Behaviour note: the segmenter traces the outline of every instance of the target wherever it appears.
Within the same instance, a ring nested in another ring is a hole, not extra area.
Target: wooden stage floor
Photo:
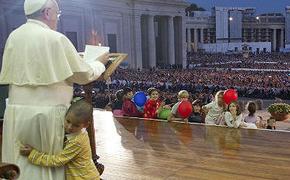
[[[120,118],[114,119],[110,112],[95,110],[94,115],[96,132],[97,150],[97,154],[101,157],[99,161],[105,165],[105,171],[101,178],[108,180],[131,179],[169,179],[173,180],[178,179],[208,179],[212,180],[229,179],[277,179],[286,180],[290,179],[290,132],[275,132],[263,130],[232,129],[227,128],[179,123],[173,123],[145,120]]]

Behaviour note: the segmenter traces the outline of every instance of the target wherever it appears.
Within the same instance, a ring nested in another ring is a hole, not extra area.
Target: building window
[[[77,32],[67,32],[65,33],[67,37],[72,43],[77,50],[78,50],[78,45]]]
[[[117,39],[116,34],[109,34],[107,35],[108,39],[108,44],[110,48],[110,53],[116,53],[117,51]]]

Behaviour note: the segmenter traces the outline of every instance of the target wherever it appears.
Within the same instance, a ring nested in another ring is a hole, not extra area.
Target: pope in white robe
[[[19,180],[65,180],[64,168],[51,168],[36,166],[29,163],[27,159],[19,154],[19,147],[23,144],[28,144],[41,151],[50,154],[55,154],[61,151],[63,147],[64,135],[64,117],[73,95],[73,83],[85,84],[97,79],[105,70],[105,66],[99,61],[88,64],[83,61],[70,41],[62,34],[55,31],[43,21],[32,19],[28,19],[26,23],[15,30],[11,33],[7,40],[4,51],[2,67],[0,77],[0,84],[9,84],[9,100],[5,112],[4,119],[2,153],[2,161],[16,164],[20,167],[21,173]],[[56,3],[54,0],[25,0],[25,13],[28,14],[43,7],[49,1]],[[47,13],[53,13],[51,9],[47,9]]]

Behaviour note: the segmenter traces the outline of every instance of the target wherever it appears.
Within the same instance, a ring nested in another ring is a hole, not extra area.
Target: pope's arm
[[[93,62],[87,63],[83,62],[80,63],[85,63],[85,64],[89,65],[89,67],[88,71],[84,72],[74,72],[74,74],[66,80],[68,80],[70,82],[80,84],[87,84],[98,79],[102,74],[105,70],[105,66],[100,62],[97,61]]]
[[[73,74],[66,80],[73,83],[82,84],[86,84],[95,80],[99,78],[105,70],[105,68],[104,64],[96,60],[97,61],[92,61],[88,63],[83,60],[80,56],[71,42],[65,37],[63,37],[62,40],[62,44],[63,46],[66,59],[73,71]]]
[[[75,142],[69,142],[65,147],[59,154],[55,155],[49,155],[45,153],[37,151],[38,150],[33,149],[28,157],[28,158],[31,163],[36,165],[48,167],[57,167],[64,166],[73,159],[80,153],[81,149],[81,147],[79,143]]]

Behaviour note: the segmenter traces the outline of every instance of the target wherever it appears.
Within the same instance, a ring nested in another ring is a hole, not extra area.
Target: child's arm
[[[226,124],[228,127],[235,127],[233,126],[235,125],[230,122],[234,120],[233,119],[232,116],[230,112],[225,112],[225,118],[224,116]]]
[[[171,112],[167,119],[169,121],[182,121],[185,119],[181,118],[176,117],[176,115],[172,113]]]
[[[177,103],[172,107],[171,112],[167,119],[169,121],[182,121],[183,119],[182,118],[178,118],[177,115],[178,108],[179,104],[179,102]]]
[[[122,107],[122,111],[123,111],[125,116],[130,116],[131,111],[130,107],[131,109],[130,104],[130,102],[126,100],[126,101],[123,102]]]
[[[124,115],[131,117],[141,117],[143,114],[140,112],[138,110],[136,106],[133,102],[127,101],[128,102],[124,102],[122,106],[122,109],[124,113]]]
[[[174,117],[174,116],[171,112],[167,118],[168,121],[173,121]]]
[[[246,125],[243,121],[243,117],[244,116],[240,115],[236,117],[236,120],[234,126],[236,128],[242,127],[246,127]]]
[[[202,109],[205,115],[207,115],[210,109],[212,108],[213,102],[210,103],[206,105],[202,106]]]
[[[73,159],[75,156],[79,154],[81,150],[81,146],[76,142],[69,142],[65,147],[63,150],[63,151],[56,155],[49,155],[45,153],[37,151],[38,150],[32,149],[32,150],[29,155],[28,158],[31,163],[36,165],[48,167],[58,167],[63,166]],[[22,153],[20,154],[24,155],[26,154]]]
[[[163,110],[164,105],[165,107],[165,102],[161,102],[160,106],[158,108],[157,106],[156,114],[158,115],[161,111],[162,110]]]
[[[204,106],[202,106],[202,109],[205,115],[207,115],[208,111],[209,113],[209,108],[208,108]]]

